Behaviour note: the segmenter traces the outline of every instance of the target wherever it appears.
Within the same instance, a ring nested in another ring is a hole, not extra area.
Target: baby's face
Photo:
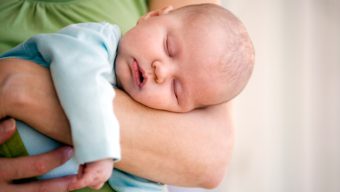
[[[221,83],[222,80],[217,69],[214,64],[218,62],[224,50],[219,45],[219,36],[208,33],[210,29],[205,26],[190,26],[190,23],[185,23],[176,16],[170,14],[160,13],[141,20],[137,25],[123,36],[120,42],[118,54],[116,61],[116,71],[119,83],[128,94],[137,101],[147,106],[158,109],[179,112],[189,111],[199,107],[218,103],[222,96],[218,93],[223,89],[226,83]]]

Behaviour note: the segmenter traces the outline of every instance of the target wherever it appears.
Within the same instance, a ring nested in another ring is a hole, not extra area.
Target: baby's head
[[[125,34],[120,41],[116,63],[116,72],[120,86],[135,100],[149,107],[178,112],[183,112],[198,108],[222,103],[230,100],[240,93],[247,83],[252,71],[254,60],[254,50],[250,39],[242,23],[231,13],[220,6],[209,4],[201,4],[188,6],[174,10],[168,7],[161,10],[151,12],[141,18],[136,26]]]

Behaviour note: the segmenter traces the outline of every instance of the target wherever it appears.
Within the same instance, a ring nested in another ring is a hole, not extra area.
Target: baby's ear
[[[173,8],[172,6],[167,6],[161,9],[155,10],[149,12],[145,15],[140,18],[139,19],[137,23],[137,24],[141,22],[143,22],[143,21],[155,16],[160,16],[166,14],[167,14],[174,9]]]

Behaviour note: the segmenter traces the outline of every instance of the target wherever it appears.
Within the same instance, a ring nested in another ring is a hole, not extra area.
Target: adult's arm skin
[[[19,191],[28,192],[46,191],[55,192],[60,192],[67,191],[68,185],[76,179],[76,176],[70,176],[61,178],[28,183],[22,184],[15,184],[11,183],[12,180],[17,179],[26,178],[36,176],[43,174],[52,169],[62,164],[68,159],[72,156],[72,151],[71,147],[63,147],[54,151],[44,154],[36,156],[20,157],[12,159],[4,158],[0,158],[0,188],[2,192],[14,192],[12,191],[21,192]],[[15,131],[15,123],[7,120],[6,123],[2,123],[0,129],[0,144],[4,143]]]

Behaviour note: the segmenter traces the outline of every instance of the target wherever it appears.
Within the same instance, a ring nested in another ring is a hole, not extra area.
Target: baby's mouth
[[[136,59],[134,59],[132,65],[133,73],[133,77],[136,84],[139,88],[142,88],[144,85],[146,81],[146,77],[144,75],[144,71],[139,65]]]

